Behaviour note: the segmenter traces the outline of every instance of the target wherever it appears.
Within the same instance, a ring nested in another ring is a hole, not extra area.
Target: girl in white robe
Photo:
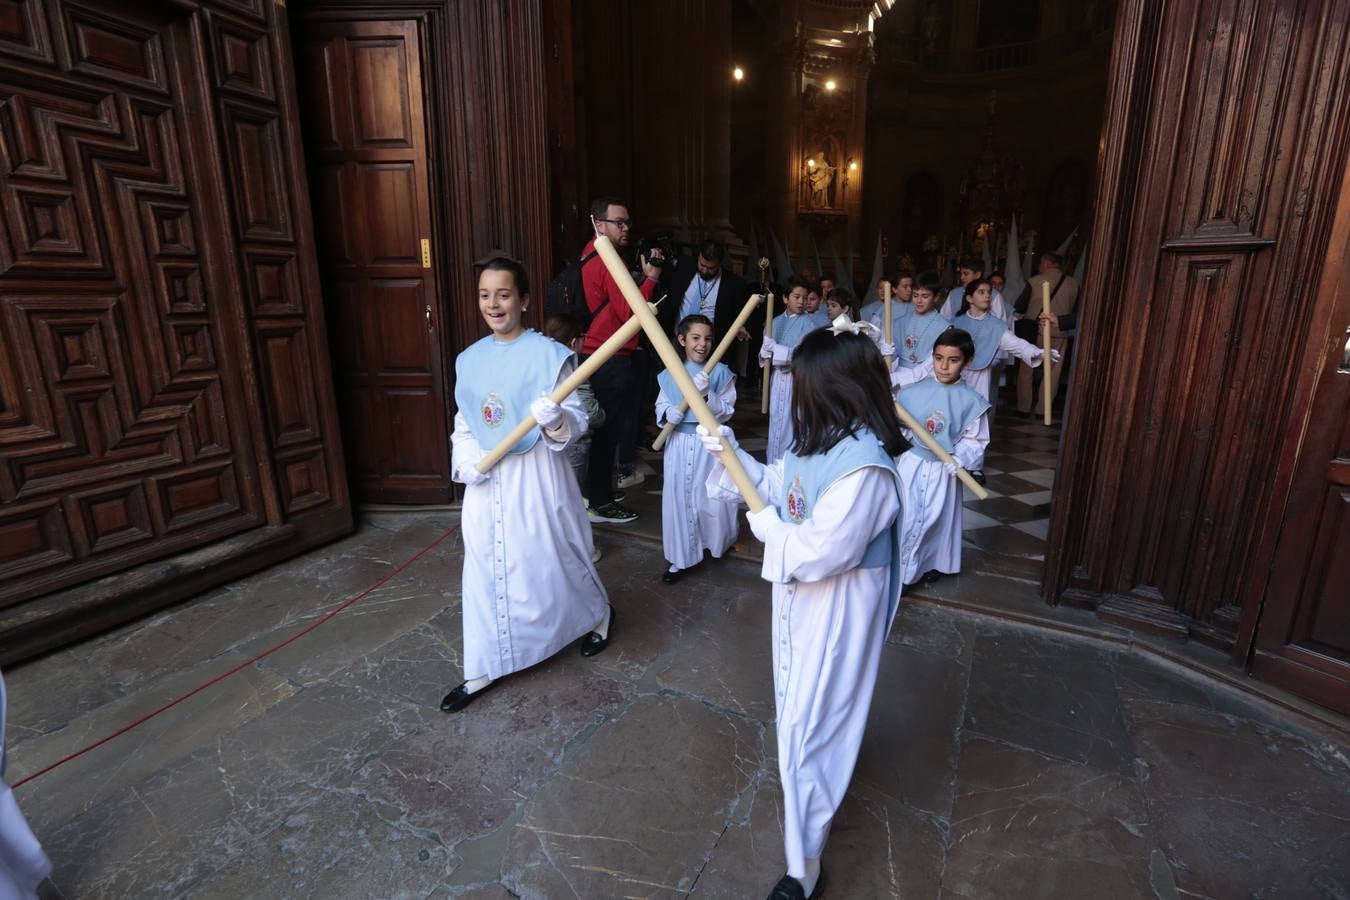
[[[922,579],[929,583],[943,574],[958,574],[961,564],[963,492],[954,466],[942,463],[913,433],[904,429],[912,447],[898,460],[897,469],[903,490],[904,515],[900,531],[901,577],[906,586]],[[952,328],[938,338],[933,351],[932,376],[899,391],[897,400],[963,468],[972,469],[982,462],[987,442],[987,401],[962,380],[962,371],[974,352],[974,344],[967,332]]]
[[[970,362],[962,371],[962,379],[992,405],[993,398],[991,394],[993,375],[1001,359],[1014,356],[1033,368],[1041,366],[1044,350],[1020,338],[1007,328],[1006,323],[991,312],[991,305],[994,294],[991,283],[980,277],[966,286],[966,307],[956,318],[952,325],[967,332],[974,342],[974,355]],[[984,415],[980,420],[980,437],[987,446],[990,438],[989,417]],[[983,470],[983,455],[972,467],[975,471]],[[1052,350],[1052,359],[1058,362],[1059,352]]]
[[[467,348],[456,360],[456,412],[452,459],[453,477],[466,485],[461,517],[464,554],[462,595],[465,681],[444,697],[442,711],[457,713],[496,679],[536,664],[584,635],[581,654],[591,656],[606,647],[612,610],[592,562],[592,531],[564,450],[587,430],[587,416],[575,392],[558,405],[546,396],[574,369],[575,357],[564,346],[520,325],[529,301],[527,274],[518,262],[498,257],[487,264],[479,278],[479,308],[493,333]],[[539,424],[486,474],[474,465],[528,414]]]
[[[5,771],[5,755],[4,751],[6,699],[3,677],[0,675],[0,900],[29,900],[37,896],[37,888],[51,872],[52,867],[19,808],[11,789],[3,779]]]
[[[880,355],[859,324],[844,323],[807,335],[797,350],[794,365],[800,378],[793,404],[800,430],[788,455],[766,466],[737,450],[767,507],[747,517],[753,531],[765,544],[762,577],[773,584],[772,639],[778,758],[784,797],[784,841],[787,871],[770,898],[818,897],[822,882],[820,861],[834,816],[847,790],[864,732],[883,644],[899,603],[898,530],[901,501],[893,457],[904,446]],[[719,459],[708,478],[709,495],[729,499],[738,495]],[[722,425],[718,436],[699,431],[711,453],[736,443],[730,429]]]
[[[696,422],[691,412],[679,409],[683,399],[670,374],[663,371],[658,378],[660,389],[655,405],[657,423],[675,426],[664,448],[664,483],[662,493],[663,550],[669,566],[662,576],[663,583],[676,584],[684,572],[702,563],[705,551],[719,559],[736,540],[738,530],[736,504],[709,498],[705,485],[712,463],[695,434]],[[736,379],[728,367],[719,362],[708,375],[702,371],[713,346],[713,323],[703,315],[689,315],[677,325],[677,339],[686,356],[686,368],[719,423],[728,421],[735,410]]]
[[[791,408],[793,383],[792,358],[794,349],[806,335],[820,326],[819,322],[804,313],[803,307],[809,290],[807,283],[795,277],[789,281],[789,290],[784,298],[785,312],[774,318],[772,326],[773,337],[765,336],[760,352],[760,358],[770,363],[771,376],[769,414],[766,460],[772,462],[782,457],[793,442]]]

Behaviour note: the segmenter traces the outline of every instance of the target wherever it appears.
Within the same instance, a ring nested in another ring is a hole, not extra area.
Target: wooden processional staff
[[[893,325],[891,312],[892,294],[889,282],[883,282],[882,291],[884,322],[884,335],[886,344],[893,346]],[[892,356],[886,356],[885,361],[889,372],[892,360]]]
[[[609,239],[603,236],[596,239],[594,249],[602,260],[633,311],[633,320],[637,321],[668,370],[699,423],[711,434],[718,433],[719,425],[704,399],[695,387],[677,352],[633,280],[617,251]],[[758,512],[765,506],[746,470],[732,448],[725,445],[718,455],[751,512]]]
[[[1043,423],[1047,426],[1052,425],[1052,415],[1051,404],[1053,387],[1050,374],[1052,365],[1051,352],[1051,327],[1049,319],[1050,313],[1051,293],[1048,279],[1042,283],[1043,289],[1043,297],[1042,310],[1043,315],[1042,332],[1043,356],[1042,360],[1043,408]]]
[[[707,360],[702,371],[706,375],[710,376],[729,348],[755,308],[763,299],[763,295],[755,294],[749,299],[722,340]],[[667,423],[651,446],[654,451],[661,451],[675,427],[672,423]],[[688,410],[688,402],[683,399],[679,405],[679,412]]]
[[[761,414],[767,415],[769,410],[770,388],[772,369],[772,359],[762,361],[762,383]],[[772,333],[774,314],[774,295],[766,290],[767,298],[765,337],[772,339]],[[761,273],[761,284],[765,285],[767,281],[767,273],[770,264],[767,257],[761,257],[758,262]]]

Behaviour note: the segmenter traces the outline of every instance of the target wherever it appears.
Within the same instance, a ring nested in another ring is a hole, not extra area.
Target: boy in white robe
[[[905,435],[912,447],[898,460],[897,471],[901,482],[904,507],[900,544],[902,581],[907,585],[922,579],[931,583],[943,574],[957,574],[961,567],[963,491],[954,466],[941,462],[915,435],[905,428]],[[989,403],[962,380],[962,372],[974,353],[974,344],[967,332],[952,328],[938,338],[933,349],[932,376],[899,391],[898,401],[962,467],[969,469],[981,463],[988,441],[986,420]]]
[[[0,900],[35,900],[38,887],[52,871],[52,867],[19,808],[11,789],[4,780],[5,766],[4,740],[5,736],[6,697],[3,679],[0,675]]]
[[[466,485],[461,518],[464,553],[462,594],[465,680],[441,701],[442,712],[459,712],[497,679],[540,662],[580,637],[582,655],[592,656],[607,646],[613,611],[594,567],[591,529],[565,451],[587,428],[586,412],[574,391],[559,405],[546,396],[575,368],[575,357],[567,348],[520,324],[529,301],[527,274],[520,262],[496,256],[485,264],[479,279],[479,308],[492,333],[469,347],[456,359],[456,411],[452,458],[453,477]],[[502,460],[484,473],[475,464],[528,414],[539,423]]]
[[[766,460],[772,462],[782,457],[793,442],[791,412],[793,377],[791,367],[793,351],[804,337],[820,325],[804,313],[804,305],[809,289],[807,282],[795,277],[789,280],[788,292],[784,297],[785,312],[774,318],[772,324],[772,338],[766,334],[760,352],[760,358],[770,363],[771,378],[768,431]]]
[[[664,485],[662,493],[663,550],[669,566],[662,576],[663,584],[676,584],[688,570],[702,563],[706,552],[719,559],[738,537],[737,505],[707,497],[706,483],[712,463],[695,434],[696,422],[691,412],[681,409],[682,397],[670,373],[664,371],[657,377],[660,389],[655,405],[657,425],[668,423],[675,427],[664,447]],[[736,379],[728,367],[719,362],[710,373],[704,374],[703,367],[713,349],[713,323],[703,315],[689,315],[677,325],[677,339],[685,354],[685,367],[719,423],[728,421],[735,410]]]
[[[803,900],[821,895],[824,880],[820,862],[833,818],[847,790],[864,732],[882,648],[900,599],[898,530],[901,502],[893,458],[904,446],[880,355],[860,323],[837,322],[833,327],[809,334],[798,348],[795,364],[799,378],[793,407],[803,428],[787,456],[765,467],[735,447],[734,435],[723,425],[716,436],[697,429],[711,453],[727,445],[736,450],[767,506],[747,518],[756,536],[765,543],[762,576],[773,584],[773,656],[778,758],[784,797],[784,842],[787,872],[770,893],[770,900]],[[738,495],[719,459],[709,475],[708,494],[728,500]]]

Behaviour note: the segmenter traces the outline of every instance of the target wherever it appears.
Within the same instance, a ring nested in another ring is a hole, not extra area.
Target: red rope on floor
[[[314,630],[385,584],[438,545],[460,527],[458,523],[449,528],[428,545],[403,562],[378,581],[360,593],[350,598],[316,621],[290,637],[170,701],[112,733],[64,757],[15,783],[11,788],[16,789],[126,733],[228,677],[285,647]]]

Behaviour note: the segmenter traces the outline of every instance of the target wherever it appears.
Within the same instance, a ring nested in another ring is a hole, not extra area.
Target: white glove
[[[702,372],[697,372],[692,378],[694,385],[700,394],[706,394],[710,386],[710,379],[708,375]]]
[[[672,406],[667,409],[665,413],[666,422],[672,425],[679,425],[684,419],[686,413],[677,406]]]
[[[696,429],[696,433],[705,448],[710,454],[717,455],[725,448],[735,451],[738,447],[733,431],[726,425],[719,426],[717,434],[711,434],[700,424]]]
[[[766,361],[771,360],[773,355],[773,351],[776,344],[772,338],[765,336],[759,354],[760,359]]]
[[[754,536],[762,542],[767,543],[775,532],[784,525],[776,508],[771,505],[767,505],[759,511],[747,514],[747,520]]]
[[[958,468],[956,464],[952,462],[943,463],[943,469],[948,476],[955,477],[958,470]]]
[[[1061,362],[1062,356],[1059,350],[1051,348],[1050,352],[1052,363],[1057,364]]]
[[[484,482],[488,480],[488,476],[482,472],[473,464],[466,463],[460,466],[457,472],[457,479],[467,486],[472,486]]]
[[[531,403],[531,412],[534,418],[544,430],[553,430],[563,423],[564,417],[560,405],[552,400],[546,395],[542,395]]]

